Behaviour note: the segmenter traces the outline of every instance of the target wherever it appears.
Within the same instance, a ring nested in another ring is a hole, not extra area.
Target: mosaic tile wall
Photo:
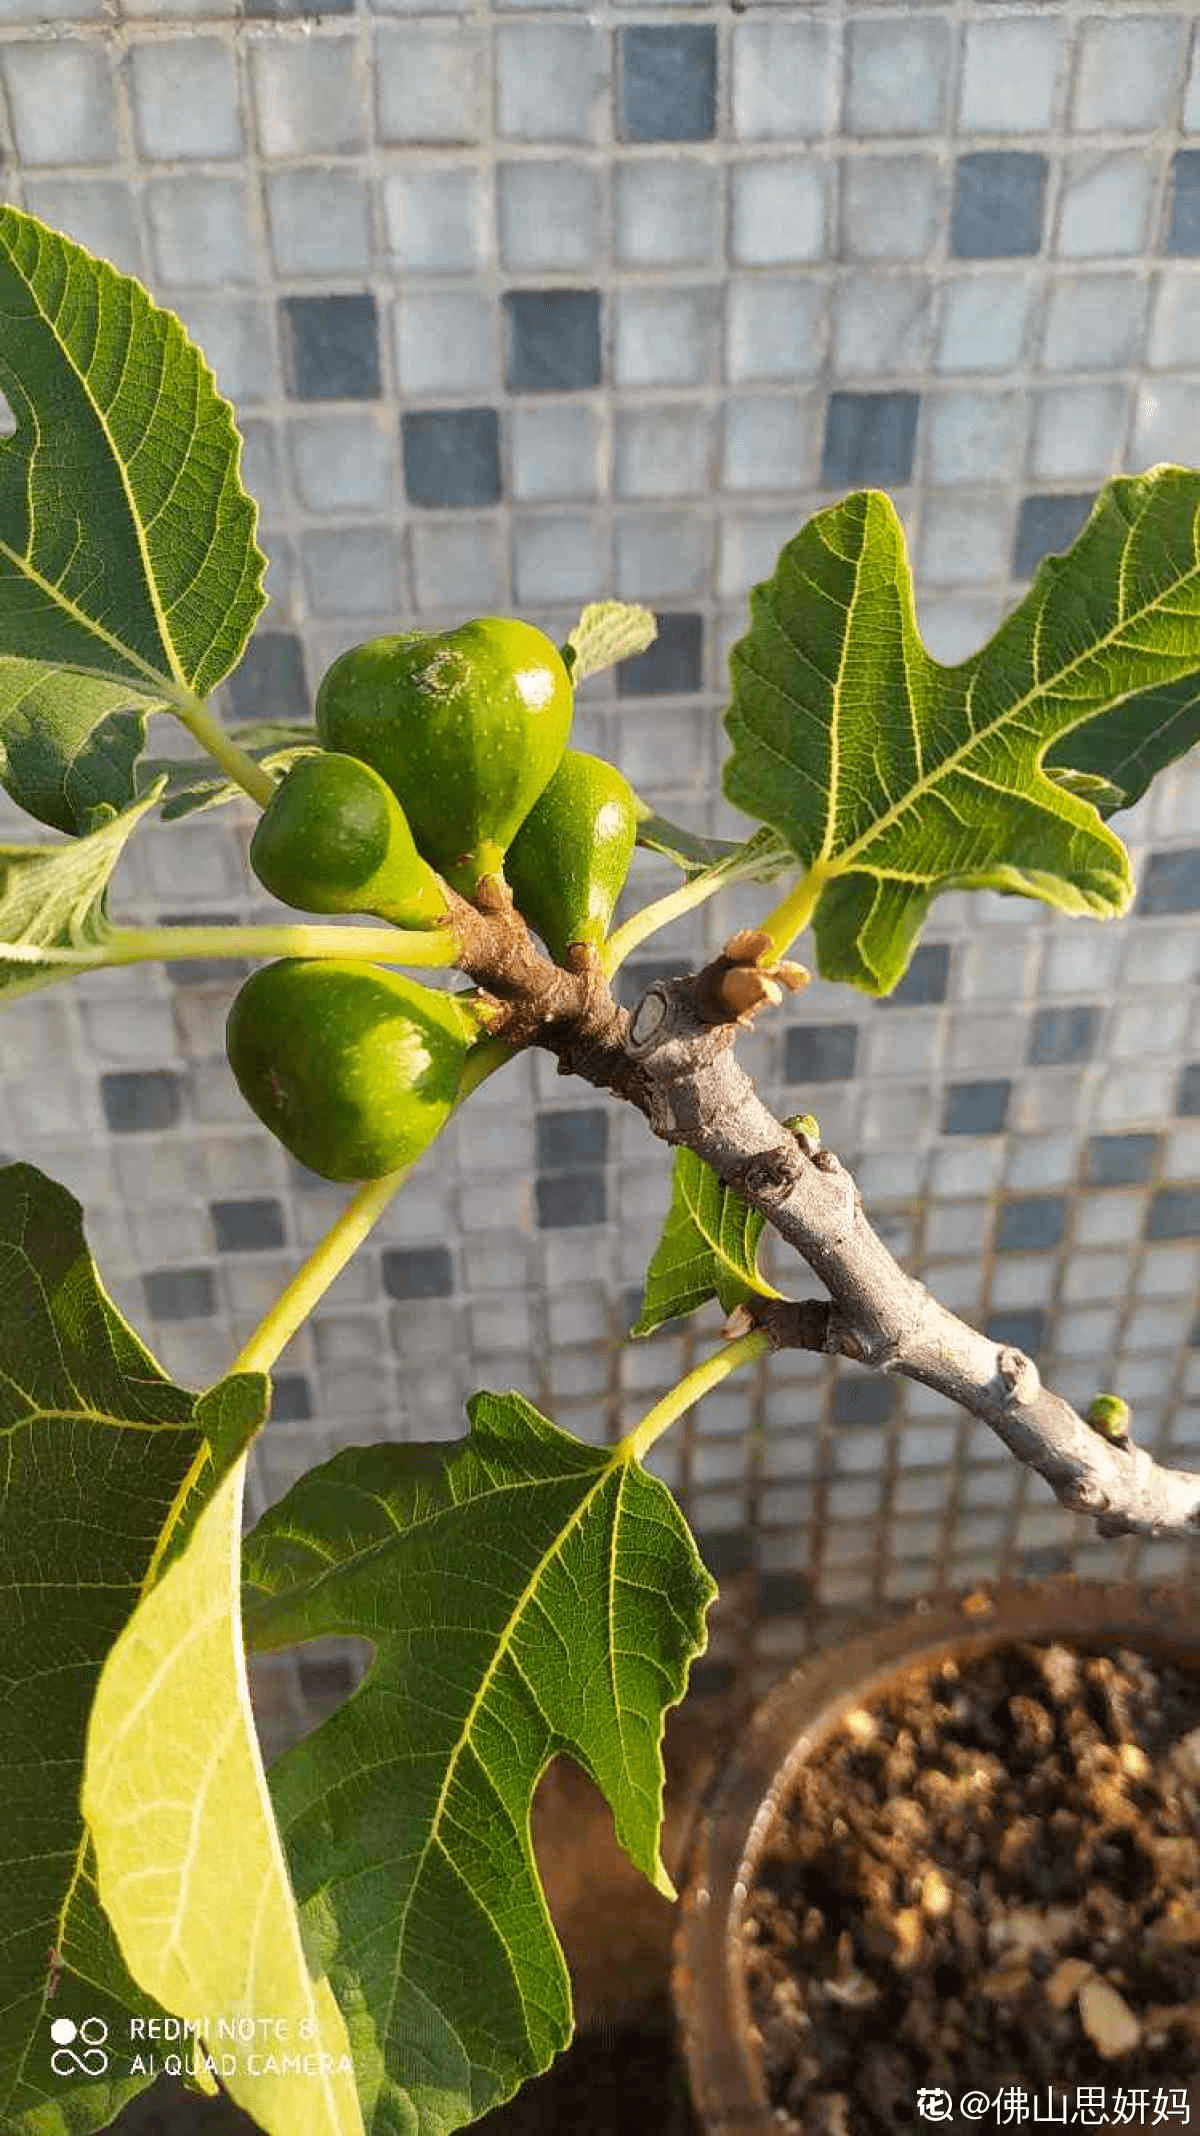
[[[235,0],[1,0],[0,81],[5,193],[144,278],[191,326],[244,417],[247,480],[261,501],[272,607],[226,698],[236,717],[298,714],[333,652],[377,630],[514,607],[563,635],[583,600],[614,591],[655,605],[662,634],[649,654],[582,692],[576,740],[614,756],[655,804],[700,829],[739,826],[717,795],[726,651],[743,626],[746,591],[811,511],[864,483],[892,491],[911,538],[927,641],[942,658],[965,656],[1014,603],[1042,553],[1069,542],[1108,473],[1200,458],[1200,40],[1184,7],[1045,4],[506,7]],[[1123,822],[1143,884],[1135,913],[1119,925],[1062,924],[1024,900],[944,899],[901,991],[885,1005],[817,984],[744,1048],[781,1110],[813,1104],[894,1247],[950,1304],[1038,1354],[1045,1376],[1075,1400],[1114,1383],[1136,1404],[1139,1436],[1178,1460],[1200,1459],[1200,936],[1200,768],[1178,770]],[[252,1481],[256,1508],[336,1445],[381,1434],[453,1436],[471,1388],[517,1386],[589,1438],[617,1433],[713,1338],[714,1320],[623,1350],[668,1178],[641,1122],[526,1059],[474,1099],[286,1357]],[[76,1186],[112,1288],[169,1366],[196,1384],[218,1373],[343,1197],[297,1170],[251,1121],[221,1063],[228,965],[101,975],[4,1012],[0,1139]],[[709,1680],[749,1653],[760,1676],[782,1667],[823,1613],[897,1602],[932,1583],[1015,1569],[1180,1570],[1178,1546],[1105,1545],[1013,1464],[995,1439],[928,1394],[796,1354],[717,1394],[656,1452],[737,1606],[716,1633]],[[140,919],[261,916],[244,860],[249,818],[228,810],[138,848],[118,879],[117,907]],[[627,970],[626,996],[762,910],[758,893],[698,914]],[[337,1692],[339,1664],[307,1662],[304,1693]],[[638,863],[639,902],[668,878]]]

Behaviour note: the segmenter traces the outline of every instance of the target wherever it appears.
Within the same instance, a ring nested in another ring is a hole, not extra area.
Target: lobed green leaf
[[[685,1147],[674,1151],[671,1202],[657,1248],[647,1270],[641,1313],[630,1334],[645,1337],[672,1318],[688,1315],[716,1296],[727,1313],[752,1295],[774,1298],[780,1295],[758,1272],[758,1255],[765,1219],[730,1188],[725,1187],[706,1163]]]

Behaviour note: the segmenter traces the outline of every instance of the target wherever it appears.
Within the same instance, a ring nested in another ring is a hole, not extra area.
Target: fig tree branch
[[[1200,1475],[1161,1466],[1135,1443],[1112,1444],[1040,1381],[1036,1365],[1022,1351],[988,1338],[949,1311],[896,1261],[870,1224],[854,1181],[835,1155],[790,1132],[767,1108],[734,1055],[738,1029],[796,979],[796,967],[763,964],[772,946],[765,934],[736,936],[711,963],[693,975],[654,983],[630,1013],[616,1005],[596,955],[577,944],[566,970],[541,956],[501,885],[494,885],[485,909],[455,904],[454,930],[463,946],[459,961],[494,1001],[493,1035],[517,1046],[537,1044],[556,1054],[560,1068],[635,1105],[664,1143],[688,1147],[768,1221],[815,1273],[828,1292],[828,1301],[754,1301],[737,1323],[765,1330],[774,1348],[805,1346],[922,1382],[989,1424],[1018,1459],[1044,1477],[1064,1507],[1095,1517],[1102,1533],[1200,1534]]]

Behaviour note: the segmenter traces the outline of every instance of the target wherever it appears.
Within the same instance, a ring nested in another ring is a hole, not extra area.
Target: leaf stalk
[[[661,1435],[705,1394],[742,1365],[754,1362],[768,1353],[771,1347],[770,1336],[764,1331],[754,1331],[731,1342],[685,1375],[642,1419],[620,1443],[619,1452],[624,1458],[641,1460]]]
[[[276,791],[276,780],[228,735],[203,699],[189,697],[173,702],[171,709],[200,745],[247,794],[261,808],[266,808]]]

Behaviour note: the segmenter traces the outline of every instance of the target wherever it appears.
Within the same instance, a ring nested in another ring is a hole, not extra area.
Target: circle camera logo
[[[107,2071],[109,2058],[105,2049],[108,2033],[107,2022],[100,2017],[86,2017],[78,2023],[69,2018],[59,2017],[51,2021],[50,2032],[54,2047],[50,2060],[52,2072],[60,2076],[79,2074],[94,2077],[102,2076]]]

